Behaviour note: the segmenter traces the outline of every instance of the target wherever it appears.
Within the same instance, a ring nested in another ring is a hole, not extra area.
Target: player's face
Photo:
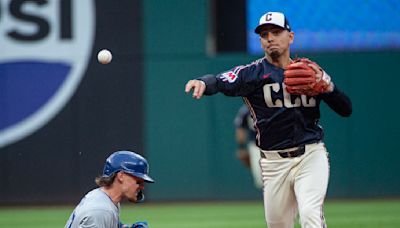
[[[138,178],[126,173],[124,173],[124,180],[122,186],[122,191],[124,195],[125,198],[132,202],[136,202],[138,200],[137,197],[139,191],[144,189],[144,180],[140,178]]]
[[[272,25],[270,25],[263,28],[260,33],[260,37],[261,45],[266,54],[272,58],[273,59],[277,59],[281,56],[286,53],[289,53],[289,49],[294,37],[294,33],[280,27]]]

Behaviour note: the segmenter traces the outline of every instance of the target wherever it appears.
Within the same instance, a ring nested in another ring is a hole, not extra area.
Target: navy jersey
[[[256,138],[256,132],[254,128],[254,123],[249,110],[247,106],[246,105],[242,105],[244,106],[241,106],[237,113],[235,117],[234,122],[236,128],[242,128],[246,130],[247,132],[247,140],[254,141]]]
[[[220,73],[216,75],[206,75],[198,79],[205,82],[206,86],[205,95],[211,95],[220,92],[228,96],[242,96],[253,116],[255,129],[257,133],[256,139],[256,143],[262,150],[273,150],[284,149],[321,141],[323,140],[323,128],[319,125],[320,113],[319,106],[322,99],[329,107],[342,116],[349,116],[352,111],[352,106],[349,98],[335,86],[334,92],[321,94],[317,96],[292,95],[287,92],[283,83],[284,76],[283,74],[284,70],[269,63],[265,57],[243,66],[238,66],[228,71]]]

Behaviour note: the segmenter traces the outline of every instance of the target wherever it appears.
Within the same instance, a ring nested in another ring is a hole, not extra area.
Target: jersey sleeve
[[[246,96],[250,93],[256,88],[260,85],[260,78],[257,76],[261,74],[262,68],[256,64],[251,64],[244,66],[238,66],[234,68],[216,75],[211,75],[209,74],[197,79],[204,81],[206,85],[205,95],[212,95],[220,92],[228,96]]]
[[[337,88],[336,84],[334,88],[334,89],[331,93],[327,93],[323,94],[320,95],[323,101],[333,110],[340,115],[346,117],[350,116],[352,112],[352,104],[350,98],[345,94]]]

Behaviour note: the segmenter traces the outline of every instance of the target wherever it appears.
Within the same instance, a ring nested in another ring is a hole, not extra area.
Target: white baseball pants
[[[297,212],[299,215],[302,228],[325,228],[326,225],[323,213],[323,206],[328,184],[329,174],[329,168],[328,153],[323,143],[310,144],[305,146],[305,153],[301,156],[290,158],[282,158],[276,153],[279,151],[262,151],[266,156],[260,159],[264,188],[264,199],[265,217],[269,228],[293,228]]]

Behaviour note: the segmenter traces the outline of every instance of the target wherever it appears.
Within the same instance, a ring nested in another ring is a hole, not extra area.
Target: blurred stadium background
[[[121,0],[0,0],[0,194],[0,206],[71,205],[77,203],[84,193],[95,187],[93,178],[100,174],[104,160],[111,152],[124,149],[136,151],[148,158],[156,184],[147,187],[146,194],[149,203],[200,201],[249,201],[260,202],[262,195],[253,185],[250,174],[235,157],[235,148],[233,119],[242,102],[241,98],[230,98],[219,95],[196,101],[184,93],[184,85],[187,80],[208,73],[215,73],[249,62],[262,56],[258,51],[251,31],[264,11],[282,11],[287,13],[293,29],[296,33],[294,54],[311,58],[320,64],[352,99],[354,112],[350,119],[342,119],[323,105],[322,121],[331,162],[331,173],[327,200],[348,199],[398,199],[400,192],[399,166],[400,154],[396,143],[400,135],[398,119],[400,111],[396,104],[398,73],[396,67],[400,59],[400,4],[399,0],[385,1],[368,0],[347,2],[325,1],[318,3],[312,1],[202,0],[191,1],[181,0],[158,1]],[[108,65],[100,65],[96,59],[97,51],[108,48],[113,54],[113,61]]]

